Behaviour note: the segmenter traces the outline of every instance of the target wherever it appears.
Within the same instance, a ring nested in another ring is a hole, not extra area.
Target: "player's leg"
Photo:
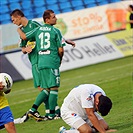
[[[53,119],[54,116],[55,118],[55,108],[57,104],[58,91],[58,87],[54,87],[52,88],[51,88],[49,96],[49,110],[50,108],[49,118]]]
[[[73,127],[79,131],[81,133],[92,133],[92,128],[81,118],[76,118],[78,119],[74,122],[72,127]]]
[[[10,122],[4,125],[6,130],[7,130],[8,133],[16,133],[16,129],[14,123],[15,122]]]
[[[40,121],[44,119],[44,118],[40,116],[39,112],[37,110],[40,105],[45,101],[48,100],[49,94],[50,93],[46,90],[42,90],[37,97],[32,107],[29,111],[28,116],[32,117],[38,121]]]
[[[79,131],[74,129],[73,130],[69,129],[71,130],[67,130],[64,126],[60,127],[59,132],[60,133],[79,133]]]
[[[14,119],[11,111],[9,106],[6,107],[0,110],[0,119],[1,117],[0,122],[0,126],[1,124],[5,126],[5,130],[6,129],[8,133],[16,133],[16,131],[15,126],[13,120],[14,122]]]
[[[41,87],[40,88],[41,82],[41,75],[39,70],[38,69],[37,64],[36,64],[32,66],[32,72],[34,84],[34,86],[36,89],[37,87],[40,92],[37,97],[33,105],[32,106],[32,107],[29,112],[28,115],[34,118],[39,121],[43,119],[43,116],[42,118],[37,110],[40,105],[44,102],[48,100],[49,91],[44,89]],[[49,103],[47,101],[45,104],[45,105],[47,109],[48,107],[48,105],[46,105],[47,104]]]
[[[57,117],[61,117],[60,108],[57,103],[55,109],[55,114]]]
[[[59,69],[50,69],[48,70],[49,72],[49,80],[47,82],[50,89],[49,100],[49,107],[50,111],[49,118],[53,119],[56,115],[56,113],[59,113],[60,115],[60,111],[59,106],[57,110],[56,106],[57,108],[58,103],[57,105],[58,95],[58,88],[60,85],[60,74]],[[55,110],[56,109],[56,112]]]
[[[61,116],[64,121],[65,123],[66,121],[66,124],[70,125],[68,126],[75,128],[72,130],[75,130],[75,133],[78,131],[81,133],[92,133],[93,130],[92,129],[86,122],[87,121],[85,121],[79,116],[77,115],[79,114],[77,114],[72,111],[70,111],[70,110],[64,103],[61,108]]]
[[[49,114],[50,110],[49,112],[49,107],[48,98],[45,102],[44,100],[45,106],[45,117],[47,118]]]
[[[4,129],[6,127],[4,125],[0,125],[0,130]]]

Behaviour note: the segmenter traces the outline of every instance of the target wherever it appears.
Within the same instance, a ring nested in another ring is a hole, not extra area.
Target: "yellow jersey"
[[[126,16],[126,21],[129,21],[130,19],[130,14],[132,13],[128,12]],[[130,23],[127,23],[126,25],[126,29],[129,30],[130,28]]]
[[[5,108],[3,107],[9,106],[8,101],[5,96],[4,93],[5,92],[0,91],[0,109]]]

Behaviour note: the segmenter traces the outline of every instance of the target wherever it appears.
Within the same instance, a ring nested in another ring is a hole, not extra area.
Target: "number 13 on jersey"
[[[48,49],[50,46],[50,33],[48,32],[43,33],[45,32],[41,32],[39,35],[40,42],[41,46],[41,49]],[[45,39],[44,40],[44,38],[45,38]]]

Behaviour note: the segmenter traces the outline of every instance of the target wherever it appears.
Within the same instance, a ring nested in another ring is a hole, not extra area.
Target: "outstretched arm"
[[[74,48],[76,46],[75,42],[74,42],[70,40],[65,40],[66,43],[72,45]]]

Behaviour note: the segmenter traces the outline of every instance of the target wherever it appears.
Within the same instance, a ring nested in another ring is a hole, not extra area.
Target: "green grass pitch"
[[[133,103],[132,105],[133,97],[132,99],[133,93],[132,95],[133,89],[132,78],[133,62],[133,58],[132,56],[124,58],[115,60],[103,63],[97,64],[76,69],[64,72],[61,73],[61,86],[59,89],[59,93],[58,102],[60,107],[63,101],[63,100],[70,90],[74,87],[80,84],[88,83],[92,83],[100,86],[112,100],[113,104],[113,108],[108,116],[104,117],[108,124],[109,124],[110,128],[114,128],[118,130],[117,133],[133,133]],[[26,80],[28,81],[23,81],[15,82],[12,88],[12,89],[11,93],[7,95],[11,109],[15,118],[20,117],[29,109],[30,109],[35,99],[39,92],[38,89],[33,88],[33,81],[31,80]],[[59,128],[63,125],[67,128],[69,129],[69,126],[64,123],[62,119],[49,121],[37,122],[35,120],[31,119],[30,120],[24,123],[16,125],[17,132],[20,133],[58,133]],[[44,108],[43,104],[39,107],[39,111],[41,115],[44,115]],[[0,131],[2,133],[6,133],[5,129]]]

